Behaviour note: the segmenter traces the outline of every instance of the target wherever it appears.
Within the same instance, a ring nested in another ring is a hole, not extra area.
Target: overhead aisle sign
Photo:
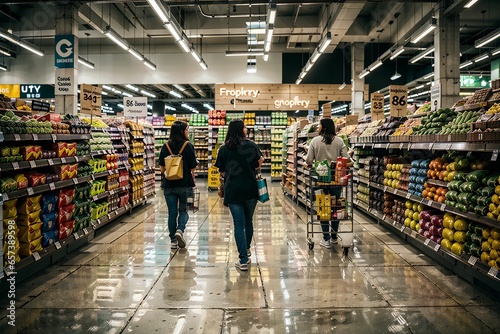
[[[391,84],[390,88],[390,115],[396,117],[402,117],[407,115],[408,86],[392,85]]]
[[[124,108],[123,112],[125,117],[148,117],[147,102],[147,97],[125,97],[123,100],[123,104]]]

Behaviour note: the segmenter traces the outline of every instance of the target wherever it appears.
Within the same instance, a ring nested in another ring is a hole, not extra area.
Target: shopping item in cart
[[[330,164],[327,160],[323,160],[325,161],[315,163],[314,168],[317,174],[319,183],[320,182],[324,182],[326,183],[331,182],[331,175]]]

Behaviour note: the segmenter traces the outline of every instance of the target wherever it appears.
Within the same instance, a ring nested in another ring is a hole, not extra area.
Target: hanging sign
[[[123,112],[125,117],[148,117],[147,101],[147,97],[124,97],[123,102],[124,109]]]
[[[441,104],[440,99],[441,101],[441,84],[437,81],[436,80],[434,84],[431,88],[431,111],[435,111],[439,109]]]
[[[331,103],[326,103],[322,105],[323,117],[324,118],[330,118],[331,116]]]
[[[408,90],[408,86],[391,85],[389,89],[390,89],[390,115],[396,117],[402,117],[407,115],[407,108]]]
[[[19,98],[20,96],[20,85],[16,84],[1,84],[0,87],[0,94],[3,94],[11,98]]]
[[[77,87],[75,83],[75,69],[64,69],[56,68],[55,73],[55,96],[66,95],[76,95]]]
[[[380,93],[372,93],[371,96],[371,120],[374,121],[385,118],[384,117],[384,94]]]
[[[101,115],[102,93],[102,88],[86,84],[82,84],[80,88],[80,112],[83,114]]]
[[[28,99],[35,98],[33,99],[46,98],[54,98],[54,86],[50,85],[40,84],[29,84],[23,85],[23,83],[20,87],[20,98],[24,99]]]
[[[74,68],[75,62],[75,35],[57,35],[55,38],[55,68]]]
[[[50,112],[50,103],[46,103],[35,100],[33,100],[32,103],[31,108],[33,111]]]

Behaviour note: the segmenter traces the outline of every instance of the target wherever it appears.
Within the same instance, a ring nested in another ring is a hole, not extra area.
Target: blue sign
[[[75,68],[75,55],[74,51],[75,45],[74,41],[75,37],[74,35],[57,35],[55,38],[55,68]]]

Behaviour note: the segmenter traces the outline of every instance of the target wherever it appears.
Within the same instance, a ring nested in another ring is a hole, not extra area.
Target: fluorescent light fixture
[[[271,42],[266,41],[264,45],[264,54],[269,52],[271,47]]]
[[[169,94],[175,96],[173,97],[182,98],[182,95],[177,92],[173,90],[172,89],[169,93]]]
[[[342,90],[346,87],[346,83],[345,82],[341,85],[340,85],[338,89],[341,90]]]
[[[118,107],[122,109],[124,108],[123,104],[117,104]]]
[[[433,46],[431,46],[416,56],[411,59],[410,58],[410,63],[414,64],[415,63],[422,59],[428,55],[434,52],[435,51],[435,47]]]
[[[302,79],[300,78],[298,78],[295,83],[296,85],[297,83],[297,85],[301,83]]]
[[[299,76],[300,79],[302,79],[306,76],[307,72],[306,71],[302,71]]]
[[[214,109],[210,104],[206,103],[204,103],[203,106],[209,110],[213,110]]]
[[[139,60],[142,61],[144,60],[144,56],[140,53],[131,47],[128,50],[129,54],[130,53]]]
[[[395,73],[395,74],[391,76],[390,80],[391,78],[391,80],[395,80],[399,79],[402,75],[400,73],[396,72]]]
[[[268,61],[269,57],[269,53],[265,53],[263,57],[264,62],[265,61]]]
[[[123,96],[132,97],[133,97],[133,95],[127,92],[123,92],[121,93]]]
[[[257,72],[257,68],[256,64],[247,64],[247,73],[248,73],[252,74]]]
[[[272,0],[269,4],[268,11],[267,15],[269,19],[268,22],[270,24],[274,24],[276,18],[277,12],[277,6],[275,2],[273,1]]]
[[[168,29],[175,41],[177,41],[181,39],[181,36],[175,25],[171,22],[169,21],[164,24],[164,27]]]
[[[405,51],[404,47],[402,46],[395,50],[395,52],[390,56],[390,60],[394,60],[396,58]]]
[[[423,77],[423,79],[429,79],[433,77],[434,77],[434,73],[431,73]]]
[[[168,105],[165,105],[165,110],[170,110],[174,111],[177,109],[173,107]]]
[[[378,60],[372,64],[369,68],[370,72],[373,72],[376,68],[380,67],[383,63],[380,59]]]
[[[469,2],[464,5],[464,8],[470,8],[479,0],[470,0]]]
[[[191,50],[191,54],[197,62],[200,62],[201,60],[201,58],[196,51],[197,50]]]
[[[156,68],[157,68],[155,64],[154,64],[150,61],[146,59],[145,58],[144,65],[145,65],[152,70],[156,70]]]
[[[360,73],[358,77],[360,78],[358,79],[361,79],[367,76],[370,72],[370,71],[366,69],[364,70]]]
[[[6,68],[8,67],[4,65],[0,65],[0,70],[7,71],[8,69]]]
[[[35,45],[11,33],[7,30],[0,28],[0,37],[2,37],[13,43],[18,45],[35,54],[39,56],[44,56],[44,52],[39,48]]]
[[[169,21],[168,16],[168,14],[164,6],[159,1],[155,0],[147,0],[150,5],[163,23],[165,23]]]
[[[329,45],[330,44],[332,39],[331,37],[331,33],[329,32],[327,32],[327,33],[320,42],[320,43],[318,46],[318,51],[321,53],[323,53]]]
[[[411,39],[411,43],[417,43],[435,29],[437,28],[437,22],[436,18],[432,17],[431,20],[422,26],[412,35]]]
[[[108,93],[104,91],[102,91],[102,95],[106,95],[104,96],[108,95]]]
[[[414,90],[421,89],[425,87],[424,85],[418,85],[420,86],[416,86],[414,89]]]
[[[477,63],[488,58],[489,58],[489,54],[486,54],[482,55],[474,59],[474,62]]]
[[[182,103],[181,105],[182,107],[187,109],[193,112],[194,113],[199,113],[199,111],[191,106],[185,103]]]
[[[182,92],[187,89],[183,86],[176,84],[172,85],[180,91]]]
[[[120,36],[109,26],[107,26],[105,31],[104,32],[105,35],[116,44],[122,48],[123,49],[127,51],[129,50],[129,44]]]
[[[226,51],[226,56],[264,56],[264,51]]]
[[[152,98],[156,98],[156,95],[155,95],[144,90],[139,91],[144,95],[145,95]]]
[[[203,61],[203,60],[199,63],[203,70],[207,70],[208,68],[207,64]]]
[[[317,60],[318,60],[321,55],[321,53],[316,49],[313,53],[310,60],[312,61],[310,62],[314,64]]]
[[[114,88],[106,85],[102,85],[102,88],[107,90],[112,91],[114,90]]]
[[[91,62],[84,58],[80,56],[78,56],[78,63],[79,63],[91,69],[94,69],[95,67],[95,65]]]
[[[147,107],[147,109],[152,110],[153,109],[152,105],[148,104]]]
[[[274,29],[274,26],[271,24],[270,23],[267,29],[265,41],[270,43],[272,40],[273,33]]]
[[[460,69],[467,67],[473,64],[473,62],[471,61],[467,61],[464,63],[460,64]]]
[[[122,91],[114,89],[116,90],[112,91],[116,94],[120,95],[121,93],[122,95]]]
[[[476,48],[480,48],[488,44],[496,39],[500,37],[500,28],[498,28],[486,36],[480,39],[476,40],[475,45]]]
[[[306,64],[305,68],[305,72],[307,72],[312,68],[313,64],[312,62],[308,61]]]
[[[181,39],[177,41],[183,50],[183,51],[187,53],[188,52],[190,52],[190,48],[187,41],[185,39],[181,38]]]
[[[0,50],[0,54],[10,57],[11,55],[11,53],[5,50],[1,49]]]
[[[496,48],[498,49],[493,50],[491,53],[492,56],[494,56],[500,53],[500,48]]]
[[[134,91],[136,92],[140,91],[138,90],[140,89],[130,84],[128,84],[124,87],[130,88],[129,89]]]

